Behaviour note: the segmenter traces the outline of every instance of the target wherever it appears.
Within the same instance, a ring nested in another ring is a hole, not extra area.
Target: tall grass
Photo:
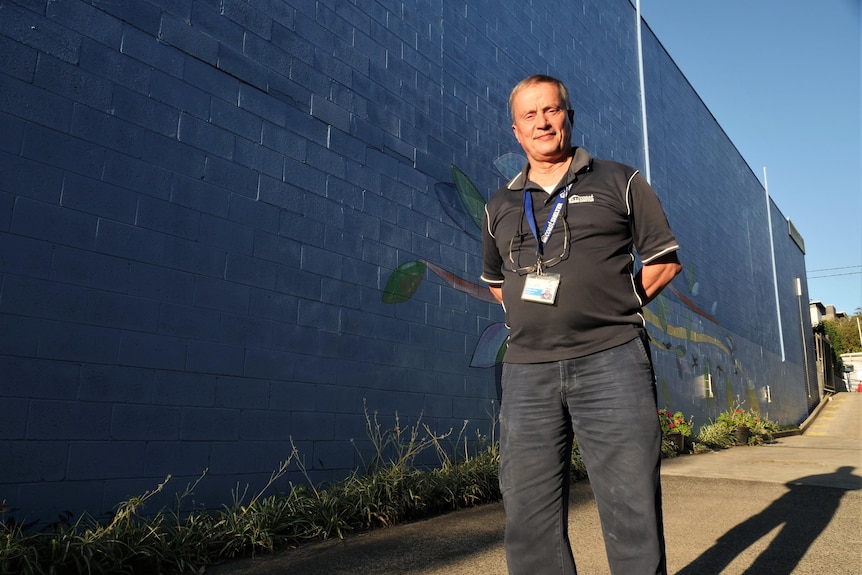
[[[496,438],[479,436],[468,440],[466,420],[458,433],[435,434],[420,420],[412,426],[403,427],[396,414],[394,428],[386,429],[366,410],[366,429],[373,451],[363,470],[356,470],[340,483],[317,487],[309,481],[272,494],[273,487],[290,469],[298,469],[308,481],[308,472],[296,447],[258,491],[250,495],[249,488],[233,490],[231,503],[213,511],[180,511],[206,473],[178,494],[176,506],[145,514],[146,504],[170,482],[170,476],[153,490],[119,504],[110,522],[104,524],[87,515],[37,531],[12,519],[12,507],[0,504],[0,541],[0,575],[54,575],[77,574],[201,573],[206,566],[232,558],[292,547],[310,541],[334,538],[499,499],[498,474],[498,446]],[[574,476],[585,477],[576,449],[573,453]],[[418,465],[419,458],[436,454],[436,465]]]

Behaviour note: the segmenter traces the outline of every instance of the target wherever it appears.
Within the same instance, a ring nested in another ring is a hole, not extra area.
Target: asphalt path
[[[803,425],[803,434],[779,438],[775,443],[753,447],[736,447],[711,454],[685,455],[662,462],[663,502],[669,573],[677,575],[862,575],[862,393],[841,393],[824,402]],[[502,544],[504,521],[502,504],[493,503],[411,523],[250,559],[236,560],[206,569],[208,575],[506,575],[506,566]],[[609,575],[596,507],[588,481],[572,485],[569,527],[579,575]]]

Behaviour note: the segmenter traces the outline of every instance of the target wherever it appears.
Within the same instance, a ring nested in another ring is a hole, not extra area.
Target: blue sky
[[[860,0],[641,0],[641,14],[762,183],[765,166],[769,193],[786,218],[790,219],[805,239],[809,297],[851,314],[862,307],[862,132],[860,124],[862,62]]]

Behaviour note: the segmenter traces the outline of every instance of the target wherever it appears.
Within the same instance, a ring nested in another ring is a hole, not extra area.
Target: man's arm
[[[498,302],[502,304],[503,302],[502,287],[489,287],[489,289],[492,295]]]
[[[682,267],[678,259],[676,252],[672,252],[656,259],[644,265],[638,273],[635,279],[637,287],[644,305],[653,300],[671,281],[677,274],[681,271]]]

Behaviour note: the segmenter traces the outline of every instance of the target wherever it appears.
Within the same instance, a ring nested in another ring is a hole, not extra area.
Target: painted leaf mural
[[[433,264],[424,260],[419,260],[423,263],[434,273],[449,285],[458,291],[465,293],[476,299],[490,303],[497,303],[487,287],[472,283]]]
[[[421,283],[426,269],[424,262],[418,260],[405,263],[400,266],[390,274],[382,296],[382,302],[389,304],[402,303],[409,300]]]
[[[500,362],[505,351],[505,346],[508,336],[508,328],[502,323],[494,323],[486,328],[480,337],[479,341],[474,350],[473,356],[471,360],[470,367],[491,367]]]
[[[470,180],[454,163],[451,167],[452,175],[464,209],[473,221],[477,229],[481,229],[485,203],[483,198]]]
[[[523,168],[526,164],[526,157],[520,154],[512,152],[510,152],[500,156],[494,160],[495,167],[501,175],[508,180],[510,180],[516,176]]]
[[[434,185],[435,192],[442,208],[444,212],[455,225],[474,239],[481,240],[480,228],[466,210],[460,194],[458,190],[454,184],[446,182],[440,182]]]

